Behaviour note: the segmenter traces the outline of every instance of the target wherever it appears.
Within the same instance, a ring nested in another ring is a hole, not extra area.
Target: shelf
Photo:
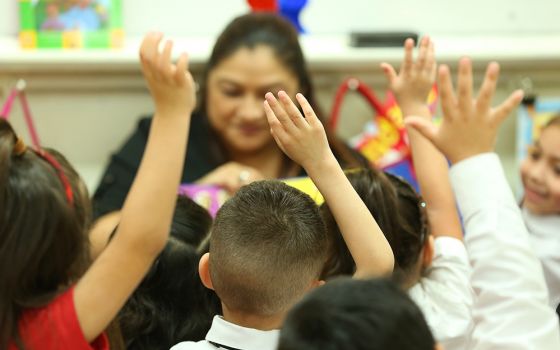
[[[138,49],[142,38],[128,38],[123,49],[57,50],[50,49],[22,50],[14,37],[0,37],[0,71],[49,71],[53,69],[60,71],[110,71],[119,70],[138,71]],[[497,60],[504,66],[532,67],[537,63],[541,66],[560,66],[560,35],[549,36],[487,37],[434,37],[439,62],[454,65],[461,56],[469,55],[477,65],[484,65],[491,60]],[[308,63],[312,70],[369,70],[378,69],[378,63],[385,61],[396,63],[402,59],[402,48],[356,48],[348,46],[348,38],[344,36],[303,36],[301,40]],[[192,67],[201,66],[209,56],[213,39],[209,37],[175,38],[175,55],[183,50],[189,52]]]

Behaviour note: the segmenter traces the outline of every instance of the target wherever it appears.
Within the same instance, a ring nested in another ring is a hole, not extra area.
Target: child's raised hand
[[[194,108],[196,103],[194,79],[188,70],[188,58],[186,53],[182,54],[176,64],[171,63],[171,56],[173,45],[172,41],[166,41],[162,51],[159,50],[159,45],[162,39],[162,33],[149,33],[144,37],[140,50],[140,58],[142,71],[153,99],[156,106],[156,112],[164,112],[155,114],[185,113],[190,114]]]
[[[289,96],[283,91],[278,92],[278,99],[270,92],[265,95],[264,107],[271,130],[271,133],[279,146],[290,158],[302,166],[308,173],[317,169],[326,161],[334,160],[334,156],[329,146],[324,128],[321,122],[318,118],[310,105],[303,95],[298,93],[296,98],[302,108],[305,118],[301,113]]]
[[[473,88],[472,65],[470,59],[464,58],[459,61],[459,69],[456,94],[453,90],[449,68],[442,65],[439,70],[439,83],[441,102],[444,117],[441,125],[438,129],[430,121],[417,117],[411,117],[406,120],[406,124],[415,128],[433,143],[453,164],[462,160],[478,154],[493,151],[499,126],[521,101],[524,94],[519,90],[512,93],[508,98],[495,108],[491,108],[491,101],[495,91],[499,72],[499,66],[495,61],[489,64],[477,98],[473,99]]]
[[[421,39],[417,60],[413,60],[414,41],[410,38],[406,40],[404,46],[405,56],[401,65],[399,74],[397,74],[394,68],[388,63],[382,63],[381,67],[389,83],[390,88],[395,95],[405,117],[408,111],[414,112],[417,108],[426,106],[426,101],[429,93],[435,81],[436,73],[436,65],[433,42],[427,36]]]

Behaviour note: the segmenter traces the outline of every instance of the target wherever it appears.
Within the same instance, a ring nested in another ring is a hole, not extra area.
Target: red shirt
[[[71,288],[57,297],[47,305],[43,307],[25,310],[19,320],[19,334],[27,350],[43,349],[48,350],[54,349],[91,350],[101,350],[110,349],[106,335],[102,334],[90,344],[85,338],[79,324],[75,308],[73,297],[74,288]],[[17,350],[16,344],[10,344],[7,350]]]

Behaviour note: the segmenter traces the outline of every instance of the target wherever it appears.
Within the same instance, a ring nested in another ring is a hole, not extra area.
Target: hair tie
[[[17,137],[17,139],[13,149],[13,154],[17,156],[21,156],[27,149],[27,147],[22,138],[21,137]]]

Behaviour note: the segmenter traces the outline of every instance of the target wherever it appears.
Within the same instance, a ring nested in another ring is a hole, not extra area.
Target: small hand
[[[198,184],[210,184],[219,186],[225,189],[228,193],[232,194],[238,191],[241,187],[254,181],[263,180],[264,176],[256,169],[236,162],[228,162],[215,169],[197,181]]]
[[[523,97],[522,91],[518,90],[512,93],[508,98],[495,108],[491,108],[491,101],[496,89],[497,80],[499,75],[499,65],[495,62],[489,63],[478,97],[473,100],[472,75],[472,65],[470,59],[464,58],[459,61],[459,70],[457,86],[457,95],[453,90],[449,69],[446,65],[439,68],[439,83],[442,109],[444,114],[442,123],[439,129],[429,121],[422,118],[414,117],[408,118],[404,123],[415,128],[433,143],[453,164],[469,157],[482,153],[493,151],[499,126],[521,101]]]
[[[334,159],[334,155],[330,149],[323,125],[316,115],[309,103],[302,94],[297,93],[296,98],[302,108],[305,118],[290,98],[283,90],[278,93],[279,102],[272,93],[266,93],[265,98],[264,107],[271,130],[272,135],[279,146],[283,151],[287,155],[294,161],[302,166],[308,173],[321,167],[324,163]]]
[[[395,96],[404,116],[415,112],[417,108],[425,107],[428,95],[435,81],[436,73],[436,64],[433,43],[430,38],[426,36],[421,40],[417,58],[415,62],[413,58],[414,43],[413,39],[406,39],[404,46],[405,56],[401,65],[400,71],[398,75],[393,67],[387,63],[382,63],[381,67]]]
[[[176,65],[171,62],[171,54],[173,45],[173,41],[166,41],[162,52],[158,48],[162,38],[162,33],[149,33],[145,37],[141,45],[140,52],[140,58],[142,70],[145,79],[156,106],[156,112],[164,112],[159,114],[167,115],[170,113],[181,112],[191,113],[195,106],[196,102],[194,81],[188,69],[188,57],[186,53],[182,53]]]

